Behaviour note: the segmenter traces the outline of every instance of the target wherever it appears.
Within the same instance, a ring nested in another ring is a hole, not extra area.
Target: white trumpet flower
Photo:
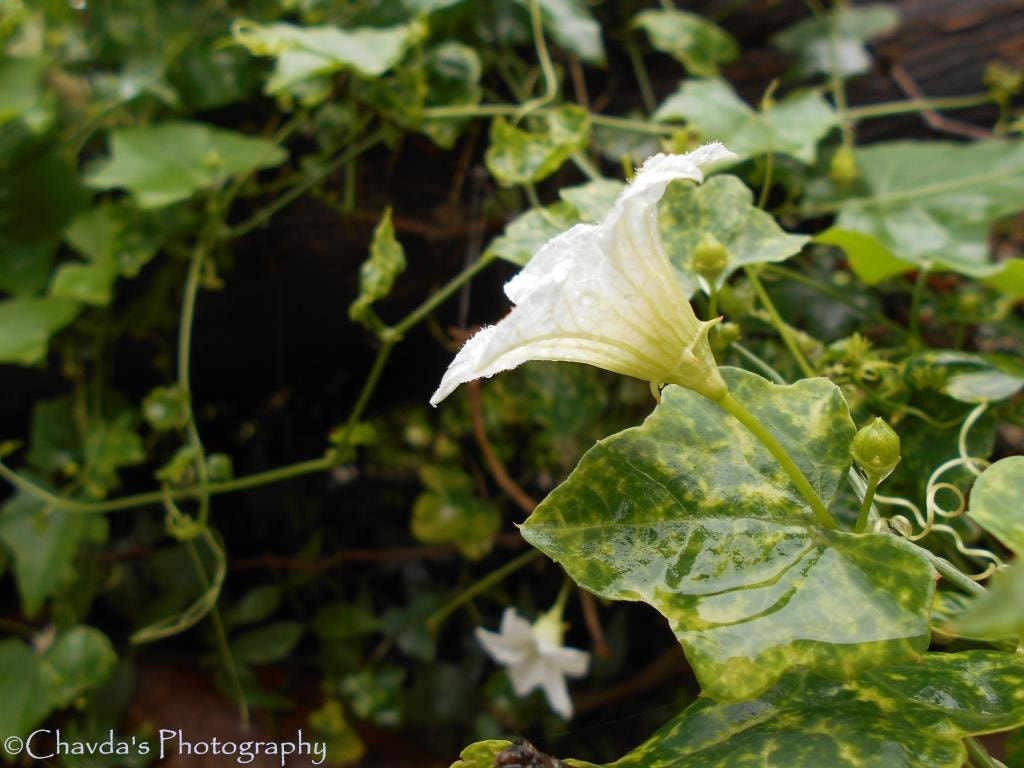
[[[596,224],[578,224],[547,242],[520,273],[505,285],[505,292],[515,306],[500,322],[477,333],[460,350],[430,401],[435,406],[463,383],[514,368],[530,359],[581,362],[651,382],[680,384],[718,401],[727,391],[708,344],[707,333],[717,320],[699,321],[676,279],[658,231],[657,205],[668,183],[679,178],[703,182],[703,165],[735,156],[721,144],[714,142],[684,155],[657,155],[648,159],[602,221]]]
[[[479,642],[495,661],[507,667],[514,693],[521,698],[536,688],[542,688],[552,710],[568,721],[574,712],[565,677],[579,678],[586,674],[589,664],[589,655],[586,651],[562,646],[563,628],[560,606],[543,615],[532,625],[512,608],[507,608],[502,617],[500,632],[496,633],[477,627],[476,634]]]

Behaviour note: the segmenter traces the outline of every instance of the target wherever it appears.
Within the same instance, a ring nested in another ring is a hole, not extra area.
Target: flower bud
[[[900,439],[898,434],[880,417],[860,429],[854,437],[851,450],[854,460],[866,476],[876,478],[880,481],[889,475],[900,461]]]
[[[692,267],[695,272],[710,283],[714,283],[728,265],[729,255],[724,245],[710,232],[705,232],[695,248],[692,257]]]
[[[832,159],[829,172],[829,177],[840,186],[847,186],[858,178],[859,172],[852,149],[849,146],[843,145],[837,151]]]

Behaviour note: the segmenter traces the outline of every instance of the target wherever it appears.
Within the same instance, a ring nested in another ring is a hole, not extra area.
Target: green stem
[[[466,603],[502,581],[511,574],[539,558],[541,553],[537,550],[531,550],[512,560],[478,580],[451,600],[428,618],[426,624],[429,631],[436,632],[448,617]]]
[[[429,314],[438,306],[460,289],[462,285],[489,266],[496,258],[485,254],[476,261],[466,267],[449,281],[446,285],[434,293],[398,323],[382,332],[382,334],[393,334],[399,337]]]
[[[654,112],[657,106],[656,100],[651,82],[639,50],[633,41],[629,40],[626,44],[625,48],[631,63],[645,109],[649,113]]]
[[[770,192],[774,167],[774,153],[770,151],[766,154],[764,178],[758,202],[758,207],[762,209],[766,207]]]
[[[983,745],[975,737],[967,737],[964,741],[970,759],[977,768],[1006,768],[1002,764],[991,757]]]
[[[877,475],[870,475],[868,478],[865,492],[854,530],[855,533],[862,533],[866,530],[873,502],[874,496],[880,480]]]
[[[789,476],[794,485],[807,501],[819,522],[824,528],[837,529],[837,524],[803,473],[772,433],[729,392],[716,402],[721,407],[741,422],[767,449]]]
[[[757,275],[755,270],[745,265],[744,270],[753,287],[773,326],[782,339],[796,361],[804,376],[810,378],[816,375],[806,358],[793,337],[788,325],[782,319]]]
[[[577,152],[573,154],[572,159],[577,168],[591,181],[600,180],[604,177],[601,172],[587,156],[582,152]]]
[[[929,272],[927,266],[919,268],[913,290],[910,310],[909,325],[909,334],[914,344],[919,346],[921,343],[920,330],[920,314],[921,306]]]
[[[718,317],[718,307],[719,291],[714,280],[708,281],[709,288],[708,303],[708,321]]]
[[[927,99],[915,99],[891,102],[883,102],[870,105],[848,108],[847,117],[851,120],[858,120],[887,117],[893,115],[921,112],[931,110],[948,110],[969,108],[983,105],[994,101],[989,93],[974,94],[954,97]]]
[[[934,568],[951,583],[959,587],[967,593],[975,595],[982,595],[987,593],[987,589],[982,585],[971,579],[950,562],[925,548],[912,542],[919,554],[928,559]]]
[[[885,326],[889,330],[905,335],[907,330],[880,313],[873,312],[860,305],[846,293],[824,282],[779,265],[769,263],[762,266],[763,271],[800,283],[815,290],[832,299],[849,307],[863,316]]]
[[[352,431],[363,413],[381,377],[392,350],[397,340],[397,339],[384,341],[375,358],[370,370],[347,420],[339,442],[343,445],[347,444]]]
[[[733,341],[730,346],[739,354],[758,368],[769,378],[776,384],[785,385],[788,383],[781,375],[764,360],[739,342]]]
[[[545,91],[541,96],[521,104],[515,111],[517,121],[531,112],[552,102],[558,96],[558,85],[557,76],[546,42],[543,31],[543,23],[540,0],[530,0],[529,7],[532,34],[535,48],[542,72],[545,84]]]
[[[231,685],[234,690],[239,710],[239,717],[244,730],[248,728],[250,717],[248,701],[238,673],[225,628],[218,608],[215,603],[210,610],[209,617],[213,627],[219,651],[229,675]],[[211,584],[193,540],[185,541],[185,546],[204,591],[210,589]]]
[[[381,128],[362,141],[352,145],[341,154],[305,180],[287,191],[258,211],[244,222],[228,230],[224,235],[225,240],[236,239],[265,224],[278,212],[292,203],[321,183],[330,175],[384,139],[385,131]]]

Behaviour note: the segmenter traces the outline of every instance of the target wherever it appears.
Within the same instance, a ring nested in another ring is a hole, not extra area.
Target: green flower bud
[[[829,177],[840,186],[847,186],[858,178],[859,172],[852,149],[849,146],[843,145],[837,151],[832,159],[829,172]]]
[[[710,232],[705,232],[701,239],[695,248],[692,257],[691,265],[694,271],[710,283],[714,282],[725,269],[729,261],[729,254],[724,245]]]
[[[854,437],[851,450],[854,460],[865,475],[877,477],[879,482],[889,475],[901,460],[899,435],[880,417],[860,429]]]

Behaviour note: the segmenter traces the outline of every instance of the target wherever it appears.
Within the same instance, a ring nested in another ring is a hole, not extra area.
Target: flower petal
[[[535,654],[535,650],[532,642],[524,642],[520,640],[511,640],[500,634],[477,627],[475,633],[478,640],[486,652],[497,662],[504,665],[512,665],[521,663],[527,658]]]
[[[534,689],[543,686],[549,674],[549,669],[540,655],[534,655],[528,660],[521,663],[509,666],[508,673],[515,694],[521,698]]]
[[[568,691],[566,680],[561,674],[548,674],[542,682],[544,692],[550,707],[565,720],[571,719],[573,712],[573,706]]]
[[[559,669],[560,673],[573,678],[583,677],[587,672],[589,666],[590,654],[579,649],[568,647],[547,648],[541,646],[541,654]]]
[[[717,397],[726,391],[706,341],[707,324],[698,321],[674,275],[657,229],[657,203],[669,182],[675,179],[703,180],[700,164],[733,156],[723,146],[714,143],[687,155],[658,155],[648,160],[599,225],[578,224],[545,244],[523,270],[506,285],[506,293],[516,306],[496,325],[479,332],[464,345],[445,374],[430,402],[435,406],[462,383],[514,368],[529,360],[555,360],[585,363],[649,381],[678,383]]]

